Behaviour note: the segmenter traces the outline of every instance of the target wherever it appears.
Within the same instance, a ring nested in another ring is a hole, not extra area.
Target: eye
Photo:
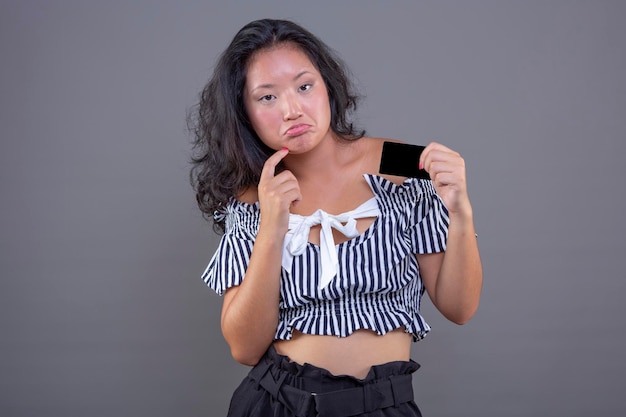
[[[312,88],[312,84],[308,83],[306,84],[304,84],[299,87],[299,91],[304,92],[310,90]]]
[[[267,102],[273,100],[275,97],[272,95],[267,94],[269,95],[265,95],[261,97],[260,97],[258,101],[265,102]]]

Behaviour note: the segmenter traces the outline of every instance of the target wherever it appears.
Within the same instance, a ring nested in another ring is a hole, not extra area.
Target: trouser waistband
[[[298,417],[308,417],[318,415],[326,417],[344,417],[358,415],[393,406],[397,406],[413,400],[412,374],[394,375],[356,387],[321,393],[313,393],[293,387],[285,383],[285,378],[289,375],[286,371],[273,367],[271,362],[264,357],[249,373],[249,377],[257,383]]]

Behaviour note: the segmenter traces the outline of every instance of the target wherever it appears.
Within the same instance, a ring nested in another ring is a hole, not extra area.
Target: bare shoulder
[[[374,138],[369,137],[363,138],[366,142],[365,145],[367,148],[367,154],[370,159],[368,163],[369,173],[382,177],[398,185],[402,184],[407,179],[405,177],[383,174],[379,172],[383,146],[384,142],[405,143],[407,142],[390,138]]]
[[[239,194],[237,196],[237,200],[251,205],[257,202],[258,200],[258,188],[255,186],[250,186],[245,189]]]
[[[364,137],[360,140],[364,143],[363,144],[366,149],[368,154],[378,156],[379,158],[382,153],[383,144],[386,142],[403,143],[408,143],[401,140],[391,138],[369,137]]]

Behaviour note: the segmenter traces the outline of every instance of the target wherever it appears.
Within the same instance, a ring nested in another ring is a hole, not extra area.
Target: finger
[[[276,167],[284,157],[288,154],[289,150],[287,148],[283,148],[276,152],[268,158],[264,164],[261,174],[260,179],[266,179],[273,178],[275,174]]]
[[[447,172],[439,172],[431,176],[434,183],[436,187],[438,186],[451,186],[457,189],[465,189],[465,179],[457,174],[452,172]]]
[[[430,142],[421,153],[419,161],[419,168],[424,169],[429,172],[428,168],[432,157],[432,153],[443,146],[436,142]]]
[[[291,171],[285,170],[266,181],[262,181],[259,185],[259,192],[263,195],[265,195],[271,198],[286,199],[290,201],[290,202],[296,199],[301,199],[299,184],[296,178]],[[296,193],[292,196],[285,196],[289,193]]]
[[[434,161],[430,164],[428,173],[433,181],[438,180],[439,183],[444,183],[440,178],[449,178],[453,183],[461,182],[465,182],[465,171],[463,167],[457,163],[443,162]]]
[[[289,203],[291,205],[295,206],[302,200],[302,196],[299,187],[295,186],[297,187],[292,187],[285,190],[284,193],[285,198]]]
[[[431,142],[426,146],[425,151],[434,151],[451,152],[455,152],[454,150],[440,143],[436,142],[432,141],[434,142]]]
[[[275,177],[275,180],[278,180],[278,187],[281,191],[287,200],[294,205],[302,199],[299,183],[294,175],[289,171],[283,171]]]
[[[442,145],[436,144],[430,144],[422,153],[420,157],[420,164],[426,171],[430,173],[432,169],[432,164],[435,162],[442,162],[449,163],[460,166],[464,166],[464,161],[460,154]]]
[[[451,159],[445,160],[439,159],[435,159],[428,161],[428,167],[430,173],[446,172],[456,172],[461,174],[465,172],[464,161],[459,158],[457,159]]]

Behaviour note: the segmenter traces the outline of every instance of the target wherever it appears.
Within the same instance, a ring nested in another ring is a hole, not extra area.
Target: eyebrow
[[[259,89],[270,89],[274,87],[274,84],[268,84],[262,84],[255,87],[250,90],[252,92]],[[293,77],[292,81],[296,81],[297,80],[301,77],[306,74],[313,74],[312,72],[307,70],[303,70],[295,76]]]

